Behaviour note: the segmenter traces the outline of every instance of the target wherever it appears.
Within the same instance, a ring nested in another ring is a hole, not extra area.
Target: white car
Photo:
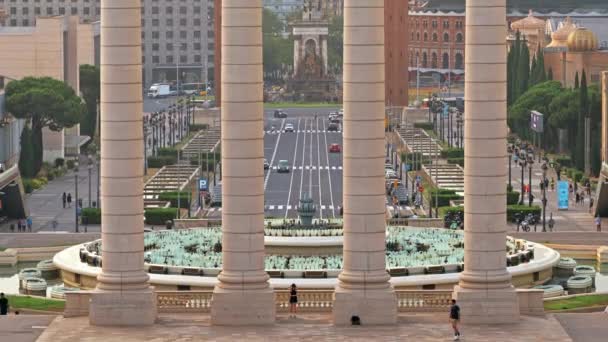
[[[398,178],[397,173],[395,171],[391,170],[386,170],[385,173],[385,178],[390,179],[394,179]]]
[[[286,132],[294,132],[294,128],[293,124],[286,124],[284,130]]]

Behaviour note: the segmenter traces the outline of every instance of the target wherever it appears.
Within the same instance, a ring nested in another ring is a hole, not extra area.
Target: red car
[[[329,148],[329,152],[332,153],[339,153],[341,152],[341,148],[339,144],[331,144]]]

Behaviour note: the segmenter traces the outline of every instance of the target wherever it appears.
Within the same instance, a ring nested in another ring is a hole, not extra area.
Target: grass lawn
[[[39,297],[21,296],[8,295],[9,305],[12,313],[16,309],[27,309],[47,311],[56,311],[60,312],[64,310],[65,305],[65,301],[61,300],[49,299]]]
[[[283,108],[338,108],[342,107],[342,104],[338,103],[310,102],[312,103],[289,102],[278,102],[276,103],[264,103],[264,108],[278,108],[276,109]]]
[[[595,306],[601,305],[602,306],[608,305],[608,295],[585,295],[587,296],[582,296],[560,300],[550,301],[545,301],[544,306],[545,310],[563,310],[579,308]]]

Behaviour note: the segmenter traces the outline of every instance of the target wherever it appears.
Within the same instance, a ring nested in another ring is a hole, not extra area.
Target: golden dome
[[[567,45],[569,51],[579,52],[586,51],[593,51],[598,49],[599,45],[597,37],[593,32],[585,28],[578,28],[568,36]]]
[[[546,24],[545,20],[540,19],[533,16],[532,10],[530,10],[527,17],[516,21],[511,24],[511,29],[517,31],[517,30],[536,29],[544,29]]]
[[[560,28],[551,34],[552,41],[547,47],[567,47],[568,36],[578,28],[572,21],[570,17],[567,17]]]

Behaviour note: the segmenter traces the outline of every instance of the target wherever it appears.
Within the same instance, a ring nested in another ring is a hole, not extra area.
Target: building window
[[[180,58],[180,63],[187,63],[187,56],[183,55],[181,55]]]
[[[463,69],[463,57],[461,53],[457,53],[455,56],[455,68],[461,70]]]
[[[72,7],[71,10],[71,14],[73,15],[77,15],[78,13],[78,8],[76,7]]]
[[[428,33],[426,32],[425,31],[423,39],[424,41],[428,41]]]
[[[159,62],[159,56],[152,56],[152,62],[156,64],[160,63]]]
[[[448,33],[444,33],[443,36],[443,41],[445,42],[449,42],[449,35]]]
[[[173,64],[173,56],[167,56],[166,59],[166,63],[169,64]]]
[[[427,60],[427,53],[425,52],[423,52],[422,62],[422,66],[423,68],[427,68],[428,65]]]
[[[438,66],[438,58],[437,53],[433,52],[432,54],[431,61],[431,68],[436,69]]]
[[[442,59],[442,65],[443,69],[450,69],[449,64],[449,57],[448,53],[444,53]]]
[[[463,41],[463,35],[461,33],[457,33],[456,38],[456,42],[460,42],[459,43]]]
[[[437,33],[433,33],[433,34],[432,38],[434,42],[437,42],[438,41],[438,37]]]
[[[166,31],[166,38],[168,39],[172,39],[173,37],[173,31]]]
[[[166,50],[171,51],[173,51],[173,44],[171,43],[167,43],[166,46]]]
[[[201,55],[194,55],[194,62],[196,63],[200,63],[201,61]]]

